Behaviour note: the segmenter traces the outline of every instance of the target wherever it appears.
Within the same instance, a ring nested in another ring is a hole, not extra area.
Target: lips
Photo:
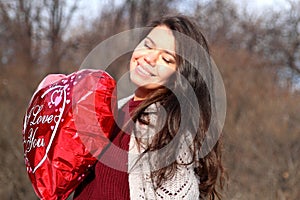
[[[142,66],[142,65],[138,64],[135,70],[139,75],[146,77],[152,77],[156,75],[152,73],[148,70],[146,70],[148,69]]]

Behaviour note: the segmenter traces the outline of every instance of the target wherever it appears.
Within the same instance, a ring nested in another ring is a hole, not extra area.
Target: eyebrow
[[[174,57],[175,60],[176,56],[170,51],[166,49],[162,49],[164,52]],[[157,46],[153,39],[152,39],[148,36],[147,35],[146,39],[149,39],[151,43],[155,46]]]

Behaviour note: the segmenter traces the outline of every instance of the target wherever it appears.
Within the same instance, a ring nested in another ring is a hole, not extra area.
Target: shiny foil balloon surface
[[[25,164],[30,179],[37,195],[42,199],[66,199],[75,189],[88,173],[90,167],[94,165],[97,160],[97,157],[109,142],[108,138],[111,132],[114,122],[114,113],[116,110],[116,99],[115,90],[116,84],[112,77],[105,72],[100,70],[82,70],[69,75],[49,75],[42,81],[32,98],[24,118],[23,136]]]

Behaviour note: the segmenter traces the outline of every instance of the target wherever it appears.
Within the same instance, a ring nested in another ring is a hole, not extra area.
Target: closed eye
[[[168,59],[163,57],[163,60],[168,64],[170,64],[172,62]]]
[[[175,64],[175,60],[174,59],[169,57],[170,56],[162,56],[163,61],[167,63],[168,64]]]
[[[153,49],[153,46],[150,41],[146,39],[144,42],[144,47],[146,47],[148,49]]]

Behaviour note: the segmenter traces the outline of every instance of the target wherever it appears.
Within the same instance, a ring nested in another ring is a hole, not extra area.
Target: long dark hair
[[[164,117],[166,120],[158,120],[158,123],[162,121],[167,123],[157,125],[160,129],[150,141],[146,144],[146,150],[144,154],[162,149],[165,146],[172,143],[172,151],[167,152],[169,157],[174,157],[179,148],[180,142],[171,143],[181,130],[183,130],[182,134],[192,134],[193,140],[190,149],[192,160],[179,163],[176,159],[164,166],[151,172],[151,176],[157,188],[165,181],[171,178],[175,173],[178,166],[183,165],[194,164],[195,168],[194,170],[200,180],[199,188],[200,192],[200,198],[204,198],[215,199],[215,197],[221,199],[221,195],[217,192],[216,187],[218,181],[222,190],[224,183],[224,170],[221,158],[221,140],[219,139],[208,154],[202,157],[199,154],[204,139],[210,126],[212,113],[211,96],[209,91],[210,85],[207,85],[208,78],[204,79],[200,72],[204,70],[209,71],[210,64],[210,54],[208,44],[199,27],[195,21],[188,17],[180,15],[174,16],[167,16],[154,21],[148,27],[155,27],[164,25],[171,29],[175,38],[177,72],[171,77],[167,87],[162,87],[152,92],[135,111],[133,115],[133,121],[143,123],[148,123],[145,111],[148,106],[153,104],[162,106],[166,112],[162,114],[158,112],[158,117]],[[180,34],[185,35],[200,45],[200,48],[191,48],[190,44],[183,40]],[[169,161],[156,153],[156,158],[161,163]],[[197,102],[190,101],[189,96],[191,94],[195,95]],[[182,120],[183,113],[188,119]],[[143,142],[137,138],[138,143]],[[195,113],[195,109],[200,111]]]

